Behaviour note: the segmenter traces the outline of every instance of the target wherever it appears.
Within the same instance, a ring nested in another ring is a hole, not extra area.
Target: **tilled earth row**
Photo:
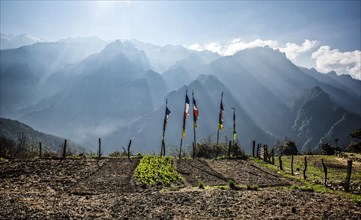
[[[92,159],[41,160],[27,161],[0,161],[0,219],[47,219],[70,218],[80,219],[87,218],[109,219],[116,218],[143,219],[261,219],[269,218],[280,219],[361,219],[361,208],[343,197],[334,195],[266,188],[259,191],[242,190],[238,191],[228,190],[201,190],[187,187],[173,192],[171,188],[157,187],[146,190],[139,188],[132,177],[140,159],[133,159],[119,158],[117,159],[103,159],[99,161]],[[248,161],[228,160],[195,160],[183,159],[174,161],[174,167],[182,176],[186,186],[196,186],[200,181],[207,185],[226,185],[228,179],[233,179],[239,184],[256,184],[260,186],[282,186],[290,184],[281,177]]]
[[[198,191],[157,192],[137,193],[89,195],[85,196],[61,194],[53,195],[36,195],[24,194],[8,195],[0,194],[2,204],[0,219],[66,219],[70,218],[77,219],[180,219],[361,219],[361,208],[342,197],[335,195],[309,192],[278,190],[244,191],[216,190],[196,190]]]

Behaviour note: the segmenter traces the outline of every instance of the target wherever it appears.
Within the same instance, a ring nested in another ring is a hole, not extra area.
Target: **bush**
[[[247,185],[247,189],[249,190],[253,190],[257,191],[259,188],[259,186],[255,184],[251,184],[253,185]]]
[[[332,147],[330,144],[326,143],[324,144],[322,144],[321,147],[322,152],[320,152],[324,155],[333,155],[337,152],[335,151],[340,151],[342,150],[338,147]]]
[[[122,152],[122,153],[118,151],[115,151],[111,153],[110,152],[109,157],[119,157],[124,156],[124,153],[126,157],[127,155],[127,153],[126,152]]]
[[[210,138],[209,138],[207,139],[202,140],[198,143],[197,144],[195,152],[195,156],[201,158],[205,158],[210,159],[228,155],[228,145],[223,143],[217,144],[211,142]]]
[[[299,154],[297,147],[294,141],[290,140],[286,140],[283,144],[275,147],[275,151],[276,155],[295,155]]]
[[[234,189],[238,189],[237,188],[236,184],[234,180],[230,180],[229,179],[228,184],[230,188],[231,189],[236,190]]]
[[[361,153],[361,142],[358,142],[354,141],[352,142],[347,146],[346,151],[348,152],[357,153]]]
[[[203,182],[201,181],[202,182],[198,182],[198,188],[200,189],[204,189],[205,187]]]

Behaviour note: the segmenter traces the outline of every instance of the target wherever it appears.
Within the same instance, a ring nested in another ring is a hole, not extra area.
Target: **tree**
[[[348,152],[361,153],[361,128],[358,129],[354,131],[350,134],[349,134],[353,139],[353,141],[346,147],[346,151]]]
[[[275,151],[277,155],[295,155],[299,154],[296,144],[294,141],[287,139],[286,139],[284,143],[275,147]]]

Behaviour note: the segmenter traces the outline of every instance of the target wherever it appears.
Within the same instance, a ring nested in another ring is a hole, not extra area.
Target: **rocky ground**
[[[183,175],[184,183],[181,187],[173,187],[157,188],[144,190],[133,180],[132,175],[140,159],[132,159],[120,158],[118,159],[103,159],[99,161],[91,159],[44,160],[24,161],[0,161],[0,219],[138,219],[361,219],[361,207],[344,197],[338,195],[290,190],[285,188],[290,182],[277,175],[248,161],[226,160],[177,160],[173,163],[177,171]],[[256,184],[262,187],[258,190],[224,190],[212,187],[204,190],[195,187],[201,180],[206,186],[226,185],[229,178],[240,184],[247,185]]]

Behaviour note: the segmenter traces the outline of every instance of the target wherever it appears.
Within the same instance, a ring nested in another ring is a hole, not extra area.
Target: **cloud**
[[[314,59],[316,63],[316,69],[321,72],[325,72],[335,71],[337,72],[351,75],[353,78],[361,80],[361,51],[357,50],[349,52],[342,52],[337,49],[331,49],[328,45],[322,46],[316,51],[312,53],[312,59]]]
[[[262,47],[267,46],[274,49],[278,49],[286,54],[287,58],[294,60],[298,55],[309,51],[315,47],[319,43],[316,41],[312,41],[307,39],[300,45],[293,43],[287,43],[282,46],[277,41],[271,40],[266,40],[258,39],[251,41],[245,41],[239,38],[236,38],[222,45],[218,42],[211,42],[202,46],[198,44],[193,44],[187,48],[198,51],[207,50],[214,52],[216,52],[221,55],[224,56],[232,55],[242,50],[258,47]]]
[[[282,48],[279,48],[280,51],[285,53],[288,59],[293,60],[295,60],[299,54],[301,54],[309,51],[318,45],[318,41],[313,41],[306,39],[305,40],[301,45],[300,45],[293,43],[286,43],[286,46]]]
[[[233,39],[227,46],[226,44],[223,51],[223,55],[232,55],[242,50],[244,50],[250,48],[261,47],[268,46],[272,48],[276,48],[277,46],[277,42],[272,40],[265,40],[257,39],[253,41],[249,42],[242,41],[241,39]]]
[[[350,74],[353,78],[361,80],[361,51],[357,50],[349,52],[341,52],[337,49],[332,49],[328,46],[321,46],[316,50],[320,41],[305,39],[303,43],[299,44],[288,42],[285,44],[281,44],[274,40],[266,40],[258,39],[251,41],[245,41],[240,38],[237,38],[222,44],[218,42],[211,42],[205,45],[193,44],[187,48],[198,51],[207,50],[218,53],[223,56],[232,55],[242,50],[251,48],[267,46],[285,53],[287,58],[297,64],[297,59],[299,55],[312,52],[312,54],[309,58],[310,62],[315,62],[317,71],[326,73],[331,71],[335,71],[342,74]]]

